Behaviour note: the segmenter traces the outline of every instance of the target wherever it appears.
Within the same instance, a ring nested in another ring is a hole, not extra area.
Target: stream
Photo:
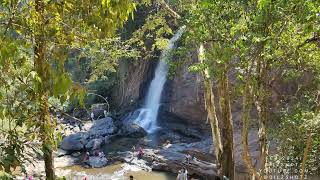
[[[171,173],[163,172],[152,171],[150,172],[143,171],[137,167],[130,165],[122,163],[117,163],[119,164],[115,164],[107,166],[103,168],[85,168],[81,166],[74,166],[61,169],[58,170],[60,175],[64,175],[68,180],[83,180],[84,177],[87,177],[88,180],[125,180],[129,179],[130,174],[131,175],[133,176],[135,180],[175,180],[175,175]]]

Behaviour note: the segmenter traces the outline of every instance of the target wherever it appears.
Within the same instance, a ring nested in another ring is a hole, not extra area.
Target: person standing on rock
[[[80,143],[83,145],[82,152],[83,150],[82,155],[83,159],[82,157],[82,163],[88,162],[87,161],[89,158],[89,153],[83,140],[80,140]]]
[[[91,112],[91,120],[94,121],[94,114],[95,113]]]
[[[192,155],[188,154],[186,156],[186,163],[189,164],[190,164],[191,156]]]
[[[140,147],[138,151],[138,157],[137,155],[138,159],[141,159],[142,158],[144,153],[142,148]]]
[[[104,117],[107,118],[108,114],[106,110],[104,110]]]
[[[136,150],[135,146],[132,146],[131,151],[132,149],[132,158],[133,160],[134,156]]]
[[[78,125],[79,130],[82,131],[82,129],[83,125],[82,122],[79,122]]]
[[[182,171],[183,176],[182,174],[182,180],[188,180],[188,172],[186,168],[184,166],[183,168],[183,173]]]
[[[183,174],[182,170],[179,170],[178,174],[176,178],[176,180],[183,180]]]

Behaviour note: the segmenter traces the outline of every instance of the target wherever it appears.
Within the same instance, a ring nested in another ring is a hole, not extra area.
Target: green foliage
[[[132,15],[138,3],[147,4],[148,0],[137,2],[130,0],[119,1],[115,0],[91,1],[74,0],[58,1],[4,1],[0,3],[0,77],[0,117],[1,125],[0,168],[10,173],[10,167],[19,166],[26,161],[26,150],[29,143],[39,139],[42,143],[42,150],[45,155],[51,153],[57,145],[55,134],[56,120],[50,117],[49,108],[55,108],[58,102],[63,107],[67,100],[78,98],[80,105],[84,105],[85,89],[78,83],[73,83],[72,79],[65,69],[65,63],[72,51],[78,50],[82,56],[90,60],[91,79],[96,79],[102,76],[107,72],[114,72],[117,65],[117,60],[123,57],[131,57],[137,54],[129,47],[123,44],[116,36],[116,32]]]
[[[232,76],[237,77],[235,85],[232,89],[232,99],[237,100],[245,94],[244,89],[247,85],[253,90],[249,98],[254,102],[262,104],[263,111],[267,113],[267,119],[271,119],[273,113],[280,113],[281,118],[280,123],[281,127],[276,130],[284,135],[276,137],[282,142],[278,145],[283,152],[290,147],[289,157],[302,156],[305,143],[306,129],[314,129],[315,144],[317,145],[319,135],[316,110],[315,98],[304,98],[306,94],[317,94],[319,89],[320,56],[319,45],[320,19],[319,12],[320,2],[315,0],[305,1],[300,0],[288,1],[283,0],[277,1],[266,0],[252,1],[201,0],[197,1],[190,0],[183,3],[183,16],[182,22],[187,28],[183,45],[191,51],[196,51],[200,44],[204,44],[206,60],[202,63],[196,63],[190,66],[189,70],[193,72],[200,72],[206,69],[213,78],[219,83],[225,72],[232,72]],[[294,94],[280,94],[280,106],[272,107],[272,96],[277,87],[276,83],[300,83],[297,85],[298,91]],[[316,161],[319,152],[313,148],[308,161],[309,170],[317,173],[319,165]],[[299,106],[293,114],[290,107],[302,104],[306,107]],[[311,77],[312,81],[308,82],[303,82],[306,77]],[[280,107],[285,107],[285,113],[279,112]],[[290,136],[284,132],[289,132]]]
[[[30,157],[27,149],[36,151],[38,147],[30,144],[37,136],[32,132],[36,129],[35,124],[35,108],[33,104],[35,97],[33,93],[34,87],[31,83],[37,79],[37,75],[31,71],[32,63],[29,58],[29,53],[25,47],[18,48],[22,42],[18,39],[10,39],[8,46],[1,46],[1,52],[8,52],[6,53],[1,53],[0,58],[3,63],[0,66],[0,71],[2,72],[0,75],[0,113],[0,135],[1,139],[0,148],[0,170],[5,170],[10,172],[10,168],[15,168],[25,161],[29,161]]]
[[[58,177],[57,180],[67,180],[65,176],[61,177]]]
[[[280,168],[285,168],[286,165],[291,164],[296,164],[299,169],[301,164],[307,137],[309,129],[312,133],[312,142],[311,147],[309,151],[307,160],[306,165],[306,172],[310,175],[314,174],[318,174],[320,167],[320,160],[319,156],[320,152],[319,150],[320,140],[320,116],[315,114],[314,112],[304,110],[303,107],[296,107],[293,113],[284,115],[281,121],[280,127],[274,132],[276,140],[278,138],[279,148],[277,152],[274,156],[283,157],[285,158],[278,158],[278,161],[272,163],[276,166]]]
[[[1,171],[0,171],[0,179],[3,180],[11,180],[14,178],[9,174],[5,172]]]
[[[169,26],[167,21],[166,20],[166,13],[162,11],[160,11],[153,14],[150,14],[146,20],[142,27],[135,31],[132,36],[128,41],[129,44],[139,49],[142,54],[141,55],[146,57],[146,58],[150,57],[155,50],[161,50],[165,48],[167,46],[168,40],[166,37],[168,37],[168,35],[172,35],[172,30]]]

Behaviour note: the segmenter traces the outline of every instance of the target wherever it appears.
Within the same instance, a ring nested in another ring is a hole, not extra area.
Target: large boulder
[[[78,151],[82,149],[83,147],[83,146],[80,141],[84,141],[82,142],[86,144],[87,142],[88,137],[89,137],[87,133],[81,132],[78,133],[69,135],[69,136],[64,137],[60,144],[60,148],[67,151]]]
[[[116,127],[112,118],[108,117],[106,118],[105,118],[94,121],[94,123],[90,129],[89,132],[90,136],[95,137],[104,137],[113,134],[117,131],[117,127]]]
[[[127,137],[138,138],[143,137],[147,135],[147,133],[143,128],[138,125],[134,123],[127,123],[129,124],[124,124],[121,129],[120,134]]]

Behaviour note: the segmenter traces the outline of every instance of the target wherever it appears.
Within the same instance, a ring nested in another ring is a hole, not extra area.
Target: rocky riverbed
[[[156,171],[161,171],[173,173],[177,173],[181,168],[185,167],[194,179],[208,179],[212,180],[216,178],[217,173],[211,137],[206,135],[201,136],[198,132],[193,136],[182,132],[184,130],[170,129],[161,129],[155,134],[149,135],[139,126],[131,122],[124,123],[116,121],[109,117],[97,120],[84,122],[74,121],[66,121],[61,124],[62,128],[63,139],[60,144],[57,152],[55,152],[55,166],[58,176],[66,176],[70,172],[68,177],[74,172],[66,167],[82,166],[84,168],[107,168],[120,163],[123,167],[116,170],[125,173],[134,170],[149,172]],[[246,171],[241,159],[240,135],[235,135],[236,147],[236,151],[235,155],[237,168],[237,172],[244,172]],[[27,172],[40,177],[44,175],[43,163],[40,159],[32,165],[28,165]],[[258,148],[253,144],[257,144],[256,131],[251,131],[249,140],[250,147],[253,157],[253,162],[257,164],[256,158],[258,155]],[[86,164],[81,163],[82,159],[83,143],[90,153],[89,159]],[[137,159],[137,152],[132,150],[132,145],[137,148],[142,147],[144,151],[144,155],[142,159]],[[102,158],[92,155],[95,150],[103,151],[107,158]],[[185,156],[189,154],[195,157],[189,164],[185,162]],[[103,175],[98,175],[93,179],[103,179],[107,176],[111,177],[110,172]],[[189,127],[190,131],[196,131],[196,130]]]

